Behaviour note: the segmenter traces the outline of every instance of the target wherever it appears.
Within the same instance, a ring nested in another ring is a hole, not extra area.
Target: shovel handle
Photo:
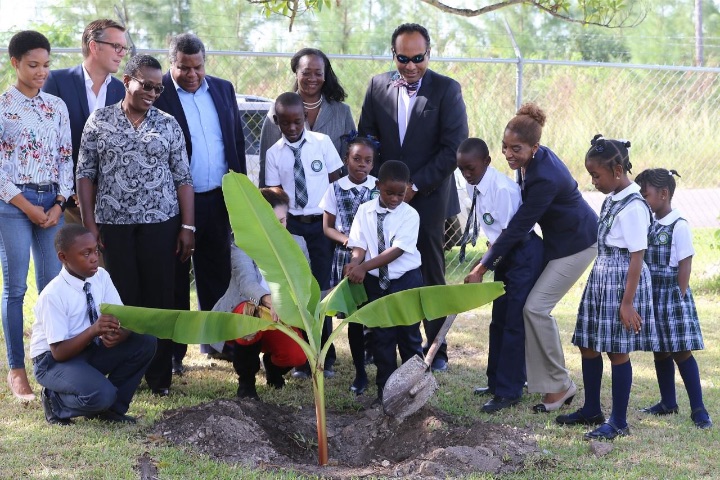
[[[447,316],[441,328],[438,332],[427,353],[425,357],[425,363],[430,366],[440,346],[444,340],[447,333],[451,327],[456,317],[456,313],[451,315]]]

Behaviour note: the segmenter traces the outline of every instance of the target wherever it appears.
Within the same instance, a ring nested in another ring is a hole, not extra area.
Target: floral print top
[[[177,188],[183,185],[193,186],[183,132],[174,117],[153,107],[148,110],[146,117],[136,130],[129,121],[119,103],[99,109],[90,114],[82,134],[76,175],[77,179],[88,178],[97,186],[95,212],[95,221],[99,224],[144,224],[164,222],[180,213]]]
[[[58,185],[58,193],[67,199],[73,194],[73,172],[72,149],[68,111],[66,105],[60,98],[41,91],[35,96],[29,99],[14,86],[0,95],[0,199],[8,203],[22,191],[15,185],[22,184],[54,183]]]

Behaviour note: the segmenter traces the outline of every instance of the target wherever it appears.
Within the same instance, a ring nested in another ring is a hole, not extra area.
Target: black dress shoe
[[[367,377],[363,379],[360,379],[356,378],[350,387],[351,392],[355,393],[355,395],[359,395],[363,394],[366,390],[368,385],[368,381]]]
[[[323,371],[323,374],[326,379],[330,379],[334,377],[336,373],[333,367],[334,366],[326,366]]]
[[[172,374],[176,375],[181,376],[185,373],[185,368],[182,362],[183,361],[177,361],[173,359],[172,364]]]
[[[155,389],[151,389],[152,395],[159,397],[165,397],[169,396],[169,392],[170,394],[169,388],[153,388]]]
[[[436,357],[433,361],[431,365],[431,368],[432,372],[441,372],[439,373],[447,372],[448,368],[448,364],[447,360],[440,358]]]
[[[556,417],[556,423],[563,425],[599,425],[605,423],[605,418],[602,413],[592,416],[587,416],[583,413],[582,408],[573,413]]]
[[[122,414],[109,410],[98,413],[98,414],[86,417],[89,419],[95,419],[106,422],[111,423],[136,424],[137,422],[136,418],[125,414]]]
[[[679,409],[677,405],[673,407],[666,407],[661,401],[653,406],[644,408],[639,411],[647,413],[658,416],[668,415],[673,414],[679,414]]]
[[[706,409],[702,407],[700,407],[693,410],[691,414],[691,418],[698,429],[707,429],[711,428],[713,424],[711,419]]]
[[[257,393],[256,388],[254,384],[251,385],[247,384],[239,384],[236,394],[238,398],[246,398],[256,400],[261,400]]]
[[[494,397],[494,390],[489,387],[476,387],[473,391],[474,395],[482,396],[493,395]]]
[[[520,397],[515,398],[501,397],[496,395],[490,400],[484,404],[481,410],[486,413],[492,413],[503,409],[508,408],[520,402]]]
[[[46,388],[42,388],[41,393],[41,401],[43,408],[46,421],[50,424],[57,425],[62,425],[64,426],[74,424],[73,420],[69,419],[64,419],[60,418],[54,414],[50,400]]]
[[[583,437],[586,440],[606,440],[610,441],[619,436],[626,436],[631,434],[628,426],[621,428],[616,427],[616,426],[608,421],[599,426],[598,428],[590,432],[585,433]]]

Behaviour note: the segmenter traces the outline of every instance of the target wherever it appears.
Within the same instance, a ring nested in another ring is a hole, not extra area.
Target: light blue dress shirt
[[[228,167],[225,157],[223,139],[218,114],[209,90],[209,86],[205,78],[194,94],[184,90],[173,80],[174,85],[178,93],[188,125],[191,138],[192,150],[192,156],[190,160],[190,167],[195,192],[200,193],[209,191],[221,187],[223,175],[228,172]]]

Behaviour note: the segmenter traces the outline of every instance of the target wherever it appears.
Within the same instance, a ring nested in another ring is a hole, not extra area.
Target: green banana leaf
[[[286,324],[307,330],[313,327],[315,320],[312,315],[316,310],[320,295],[319,287],[301,250],[290,234],[277,220],[270,206],[254,184],[243,174],[231,172],[223,177],[223,192],[236,245],[255,261],[269,285],[272,295],[274,308],[278,315]]]
[[[422,287],[395,293],[374,301],[364,306],[346,318],[348,322],[360,323],[369,327],[387,327],[413,324],[425,319],[433,319],[470,310],[491,302],[505,292],[502,282],[482,283]]]
[[[241,338],[261,330],[275,329],[277,324],[271,320],[233,313],[204,311],[186,311],[158,309],[106,304],[101,304],[101,313],[114,315],[119,320],[122,327],[135,332],[149,334],[164,339],[171,339],[179,343],[191,344],[204,343],[213,343]]]
[[[367,302],[367,295],[363,285],[350,283],[346,277],[319,303],[316,318],[323,318],[327,315],[333,316],[340,312],[344,313],[347,316],[352,314],[357,310],[359,306]]]

